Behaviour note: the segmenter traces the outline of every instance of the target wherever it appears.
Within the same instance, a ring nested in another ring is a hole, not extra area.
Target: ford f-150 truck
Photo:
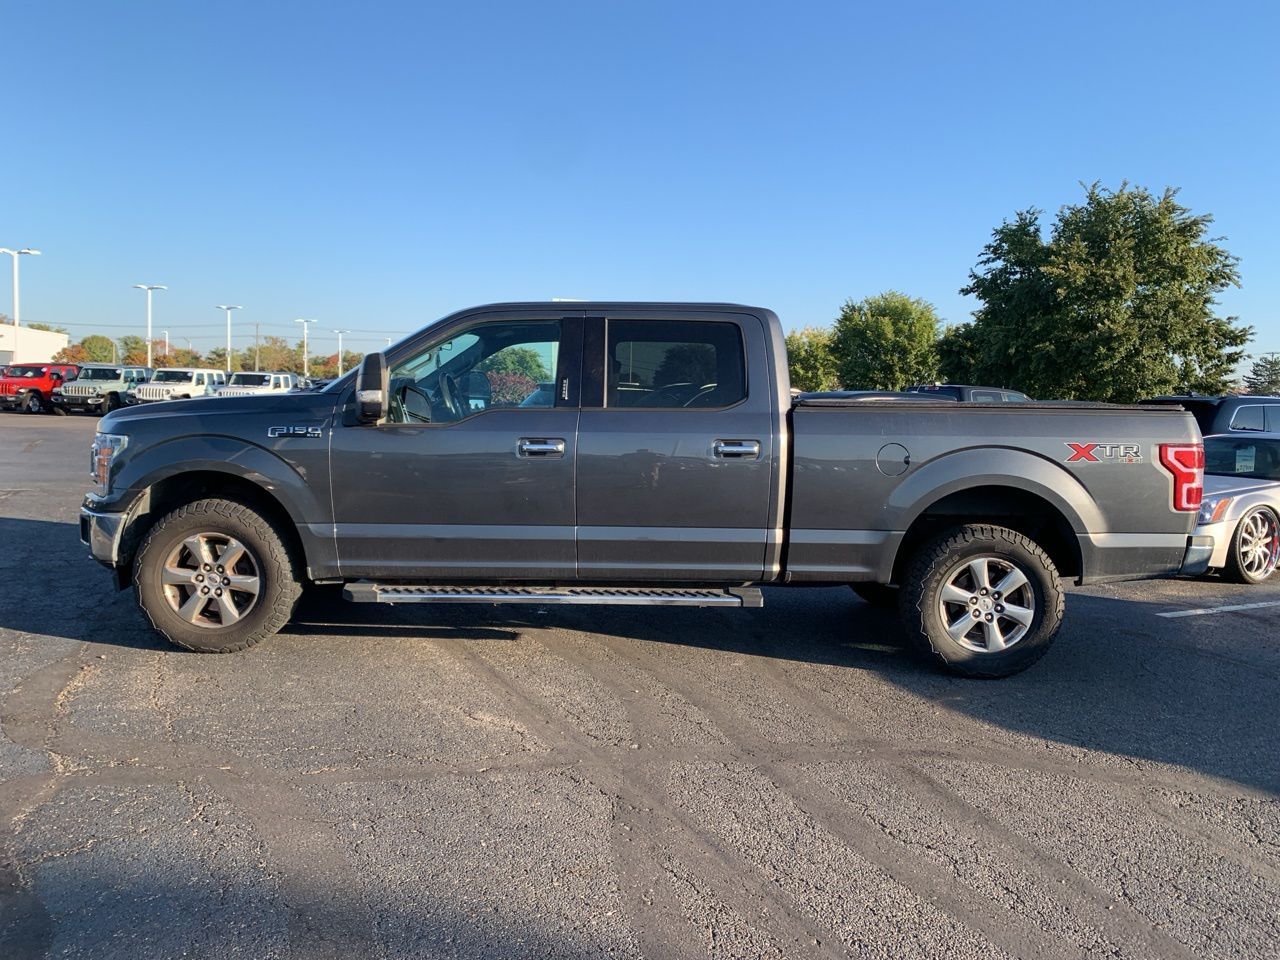
[[[530,303],[486,306],[456,313],[365,360],[321,392],[148,404],[113,412],[102,421],[91,452],[94,487],[81,508],[81,535],[94,557],[115,570],[118,587],[134,584],[141,607],[160,634],[191,651],[228,652],[250,647],[285,626],[306,583],[342,583],[347,599],[360,602],[596,603],[760,606],[763,586],[853,585],[874,598],[894,594],[910,641],[961,674],[999,676],[1021,670],[1045,653],[1064,615],[1063,577],[1080,583],[1203,572],[1214,544],[1192,534],[1202,493],[1203,447],[1193,418],[1181,410],[1060,403],[987,404],[791,394],[782,327],[771,310],[725,304]]]

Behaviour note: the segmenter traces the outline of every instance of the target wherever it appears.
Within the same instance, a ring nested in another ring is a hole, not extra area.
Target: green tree
[[[108,337],[98,334],[91,334],[84,337],[79,344],[84,350],[88,361],[93,362],[107,363],[114,362],[116,358],[116,349],[114,344]]]
[[[835,322],[833,344],[840,382],[848,389],[870,389],[899,390],[913,383],[933,381],[937,377],[939,320],[933,306],[927,302],[895,291],[887,291],[858,302],[847,300]]]
[[[950,324],[943,330],[938,342],[939,378],[942,382],[953,383],[973,383],[977,381],[974,358],[977,348],[977,342],[973,323]]]
[[[790,374],[791,386],[804,391],[818,391],[838,389],[839,383],[836,358],[833,349],[833,334],[830,328],[811,326],[792,331],[786,335],[786,344]]]
[[[120,363],[136,365],[146,363],[146,341],[143,337],[130,335],[119,338],[118,344],[119,354],[118,359]]]
[[[550,381],[551,376],[538,352],[533,348],[517,346],[510,346],[498,351],[476,365],[474,371],[484,373],[513,373],[522,375],[536,382]]]
[[[64,334],[69,334],[65,328],[41,322],[34,322],[28,324],[29,329],[50,332],[54,332]]]
[[[1254,361],[1249,372],[1244,378],[1244,384],[1249,393],[1257,395],[1280,395],[1280,353],[1269,353],[1259,357]]]
[[[1253,330],[1214,313],[1217,293],[1239,282],[1237,259],[1206,234],[1213,218],[1191,213],[1169,188],[1159,198],[1142,188],[1105,189],[1096,183],[1086,187],[1084,203],[1062,207],[1046,241],[1037,210],[1022,211],[996,229],[962,291],[981,301],[972,329],[974,380],[1018,388],[1038,397],[1126,402],[1176,390],[1222,393],[1240,361]]]

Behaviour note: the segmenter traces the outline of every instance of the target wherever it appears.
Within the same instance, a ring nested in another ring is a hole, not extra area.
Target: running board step
[[[355,581],[344,586],[343,596],[348,601],[366,603],[408,603],[569,604],[763,607],[763,598],[760,589],[755,587],[709,588],[619,587],[543,587],[470,586],[381,583],[370,581]]]

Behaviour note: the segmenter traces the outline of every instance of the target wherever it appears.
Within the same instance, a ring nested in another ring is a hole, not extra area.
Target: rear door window
[[[1001,392],[990,390],[974,390],[971,395],[970,402],[985,403],[996,403],[1003,402],[1004,396]]]
[[[1262,432],[1266,430],[1265,418],[1266,408],[1259,404],[1250,404],[1239,407],[1233,415],[1230,427],[1233,431],[1253,431]]]
[[[607,329],[606,406],[613,408],[658,409],[727,407],[744,400],[747,396],[744,349],[739,328],[730,322],[609,320]]]

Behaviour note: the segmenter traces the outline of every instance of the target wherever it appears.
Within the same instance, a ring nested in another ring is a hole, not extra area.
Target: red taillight
[[[1197,512],[1203,499],[1204,449],[1202,444],[1160,444],[1160,462],[1173,475],[1173,508],[1178,511]]]

